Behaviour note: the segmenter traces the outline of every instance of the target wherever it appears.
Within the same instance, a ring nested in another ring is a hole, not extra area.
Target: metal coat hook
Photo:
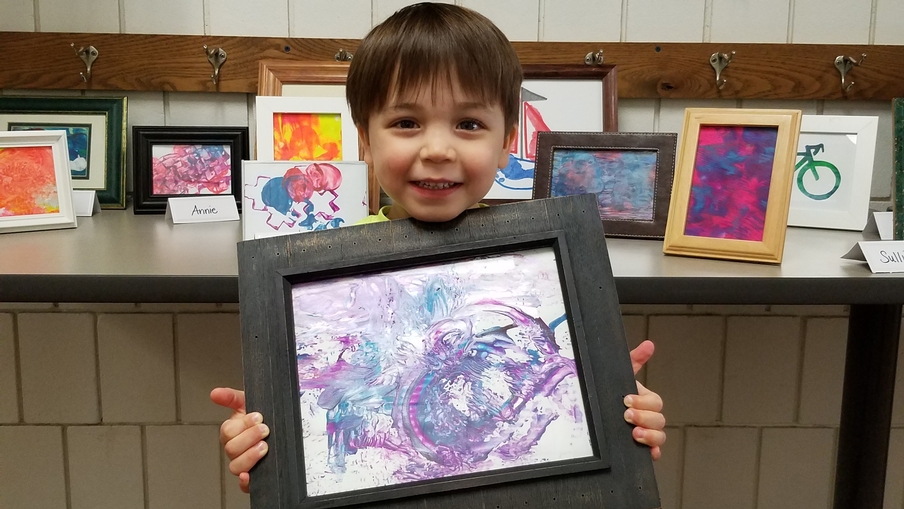
[[[714,69],[716,74],[715,81],[717,88],[721,90],[727,82],[727,79],[720,78],[724,69],[729,65],[736,53],[734,50],[729,54],[716,52],[711,55],[709,62]]]
[[[842,90],[845,92],[849,91],[855,83],[852,81],[846,83],[847,74],[849,73],[854,66],[860,66],[867,55],[863,53],[859,61],[854,60],[853,58],[842,55],[837,56],[834,61],[834,65],[841,75],[841,82]]]
[[[93,46],[81,47],[76,51],[74,47],[74,42],[69,45],[74,49],[75,53],[86,65],[86,71],[79,73],[83,81],[86,82],[91,79],[92,65],[97,58],[99,53],[97,49]]]
[[[604,61],[603,49],[601,49],[595,52],[589,52],[585,55],[584,60],[585,65],[594,65],[596,66],[603,65]]]
[[[220,70],[227,58],[227,52],[220,47],[216,48],[209,48],[206,44],[202,46],[206,53],[209,62],[213,68],[213,73],[211,76],[211,80],[214,85],[218,84]]]
[[[334,56],[334,60],[341,62],[347,61],[351,61],[353,57],[352,53],[340,48],[338,52]]]

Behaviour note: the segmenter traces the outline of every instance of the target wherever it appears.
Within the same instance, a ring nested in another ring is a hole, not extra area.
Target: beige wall
[[[237,305],[98,305],[0,304],[0,509],[167,508],[233,509],[249,505],[226,470],[217,439],[218,426],[227,413],[206,401],[210,387],[242,383]],[[657,353],[639,378],[665,398],[670,438],[656,467],[664,509],[725,508],[825,508],[830,507],[847,322],[843,307],[683,306],[626,306],[623,314],[632,343],[648,337],[657,343]],[[490,16],[514,40],[724,42],[762,42],[904,44],[904,2],[897,0],[845,1],[827,0],[458,0]],[[0,0],[0,30],[361,38],[369,28],[408,1],[391,0]],[[873,200],[886,203],[891,192],[891,106],[883,102],[802,101],[693,101],[621,100],[618,120],[623,131],[679,131],[685,106],[795,107],[809,114],[860,114],[881,117],[872,191]],[[129,92],[129,125],[250,125],[253,131],[253,97],[242,94]],[[904,367],[898,373],[885,508],[904,509]],[[81,95],[78,91],[0,90],[0,94]]]

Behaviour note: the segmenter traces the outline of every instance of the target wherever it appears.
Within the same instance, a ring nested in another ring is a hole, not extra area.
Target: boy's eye
[[[396,121],[395,126],[402,129],[413,129],[417,127],[417,125],[414,121],[407,119]]]
[[[461,121],[458,125],[459,129],[470,131],[480,129],[481,125],[478,121],[471,119]]]

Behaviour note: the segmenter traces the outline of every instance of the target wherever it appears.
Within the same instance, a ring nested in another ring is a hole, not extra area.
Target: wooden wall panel
[[[603,49],[604,63],[618,65],[619,98],[653,98],[822,99],[889,100],[894,97],[904,97],[904,46],[852,45],[691,43],[601,43],[517,42],[513,45],[524,63],[580,63],[587,53]],[[354,52],[359,40],[112,34],[0,32],[0,52],[5,58],[0,70],[0,89],[60,89],[257,92],[258,62],[262,59],[281,59],[330,61],[340,48]],[[856,83],[849,92],[842,92],[840,75],[834,66],[834,58],[841,55],[857,58],[866,52],[867,60],[848,75]],[[212,70],[202,45],[224,48],[228,55],[217,86],[211,82]],[[720,91],[708,59],[714,52],[737,53],[722,75],[729,81]],[[85,67],[73,50],[91,44],[100,51],[89,82],[83,82],[79,74]]]

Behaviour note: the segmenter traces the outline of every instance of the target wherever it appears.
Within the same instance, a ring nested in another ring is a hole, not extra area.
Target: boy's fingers
[[[634,395],[630,394],[624,397],[624,403],[627,407],[632,408],[657,412],[661,412],[663,408],[663,402],[661,397],[657,393],[650,391],[637,381],[638,394]]]
[[[210,399],[216,404],[234,410],[235,412],[244,413],[245,411],[245,398],[244,391],[228,388],[214,388],[210,394]]]
[[[652,431],[661,432],[664,428],[666,423],[665,418],[662,413],[651,411],[639,410],[634,408],[630,408],[625,411],[624,417],[626,421],[638,427]],[[650,444],[653,445],[662,445],[660,444]]]
[[[653,341],[645,340],[630,352],[630,356],[633,370],[636,376],[637,373],[653,355],[655,349]]]
[[[666,441],[666,435],[663,431],[659,431],[635,427],[632,433],[632,437],[638,442],[653,448],[659,449]],[[656,454],[654,454],[654,459],[658,459]],[[662,454],[660,450],[658,454]]]
[[[239,454],[255,442],[260,440],[269,434],[269,430],[266,425],[262,423],[262,417],[260,413],[254,412],[253,413],[232,418],[223,422],[220,431],[220,441],[230,458]],[[234,454],[229,454],[231,450]]]
[[[240,455],[232,459],[229,464],[229,469],[232,474],[239,476],[240,488],[242,485],[241,474],[246,473],[267,453],[268,447],[265,441],[259,441]]]
[[[250,477],[249,473],[245,472],[240,472],[242,473],[238,474],[239,486],[242,492],[246,493],[250,493]]]

